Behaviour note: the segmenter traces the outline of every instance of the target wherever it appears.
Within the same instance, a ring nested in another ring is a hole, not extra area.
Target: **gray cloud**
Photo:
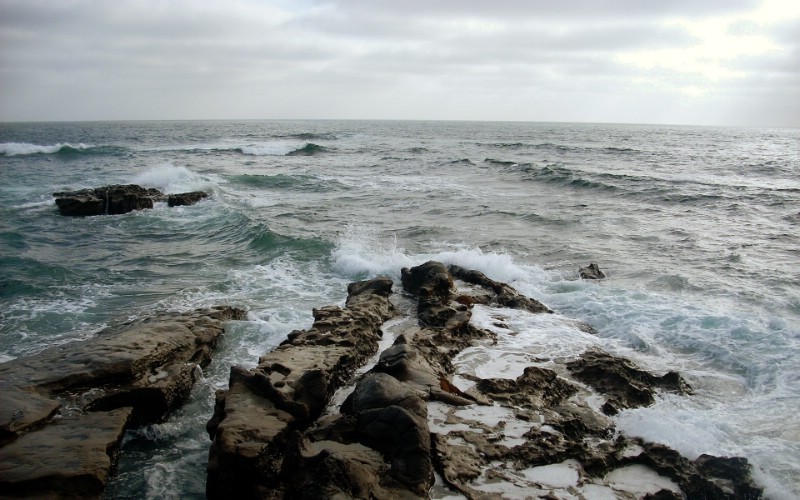
[[[397,118],[679,122],[684,123],[773,123],[797,126],[800,119],[780,112],[780,106],[754,105],[737,117],[744,103],[762,102],[773,86],[784,97],[798,97],[798,18],[765,27],[746,17],[760,2],[743,0],[648,2],[633,0],[602,2],[582,0],[564,2],[524,1],[487,2],[475,0],[342,1],[338,2],[233,0],[224,2],[179,0],[159,2],[129,0],[52,2],[39,0],[0,0],[0,119],[259,118]],[[716,79],[692,72],[693,64],[702,69],[702,54],[692,59],[692,50],[704,51],[702,35],[689,30],[685,22],[700,22],[716,16],[742,17],[728,28],[734,37],[760,33],[781,49],[711,61],[732,75]],[[669,57],[678,58],[671,68]]]

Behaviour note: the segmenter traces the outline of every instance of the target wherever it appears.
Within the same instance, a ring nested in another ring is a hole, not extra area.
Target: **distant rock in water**
[[[169,207],[192,205],[209,196],[207,192],[200,191],[186,193],[174,194],[169,195],[167,201]]]
[[[308,143],[301,148],[292,151],[286,154],[286,156],[309,156],[314,155],[319,153],[323,153],[329,151],[325,147],[312,143]]]
[[[74,216],[110,215],[122,214],[137,210],[152,208],[155,201],[163,201],[165,197],[164,193],[154,188],[145,188],[132,184],[127,185],[113,185],[68,192],[57,192],[53,194],[61,215]]]
[[[155,202],[167,201],[170,206],[191,205],[208,196],[204,191],[167,195],[155,188],[146,188],[133,184],[126,185],[111,185],[103,187],[52,193],[61,215],[72,216],[117,215],[133,211],[153,208]]]
[[[579,274],[582,279],[602,279],[606,277],[606,276],[596,263],[590,263],[590,265],[579,269]]]

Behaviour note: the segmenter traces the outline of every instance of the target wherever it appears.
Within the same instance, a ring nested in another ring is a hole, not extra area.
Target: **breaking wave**
[[[0,144],[0,155],[9,156],[46,154],[69,155],[80,155],[84,154],[93,155],[120,155],[127,154],[129,150],[123,147],[108,145],[103,145],[97,146],[80,143],[76,145],[65,143],[58,143],[50,145],[40,145],[28,143],[22,143],[12,142]]]
[[[312,143],[308,143],[301,148],[296,149],[286,154],[288,156],[309,156],[327,152],[329,150],[322,146]]]

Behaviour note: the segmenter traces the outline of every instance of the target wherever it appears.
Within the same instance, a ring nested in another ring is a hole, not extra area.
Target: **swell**
[[[28,143],[19,143],[14,142],[0,144],[0,154],[7,156],[43,155],[48,154],[63,156],[89,156],[100,155],[121,156],[129,154],[131,151],[127,148],[119,146],[109,145],[99,145],[99,146],[80,144],[74,145],[66,143],[58,143],[50,145],[40,145]]]
[[[231,176],[227,178],[231,183],[259,189],[278,190],[290,190],[312,192],[323,192],[335,190],[343,187],[339,181],[335,180],[324,180],[312,175],[300,174],[291,175],[283,174],[268,175],[254,174],[243,174],[241,175]]]

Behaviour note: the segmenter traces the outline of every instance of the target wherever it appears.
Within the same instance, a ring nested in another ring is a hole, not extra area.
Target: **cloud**
[[[476,119],[718,122],[731,120],[729,108],[763,93],[755,84],[774,85],[788,95],[797,90],[797,11],[790,2],[742,0],[650,2],[634,0],[600,2],[577,0],[564,2],[524,1],[487,2],[475,0],[337,1],[166,1],[144,0],[92,1],[0,0],[0,119],[189,118],[409,118]],[[753,121],[750,113],[740,121]]]

